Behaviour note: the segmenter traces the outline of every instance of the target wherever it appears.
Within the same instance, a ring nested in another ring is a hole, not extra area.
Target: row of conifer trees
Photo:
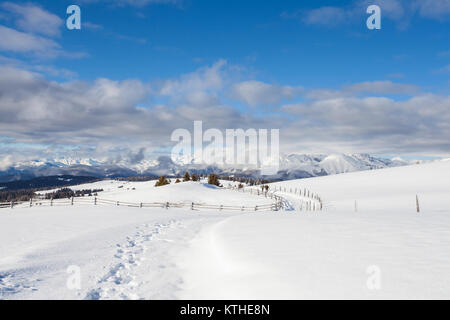
[[[191,181],[200,181],[200,177],[201,178],[198,174],[192,174],[191,176],[187,170],[181,180],[178,177],[175,182],[176,183]],[[213,173],[208,176],[208,184],[219,186],[220,186],[219,178],[220,177],[216,174]],[[167,185],[171,183],[171,180],[165,176],[161,176],[158,180],[155,185],[156,187],[161,186]]]

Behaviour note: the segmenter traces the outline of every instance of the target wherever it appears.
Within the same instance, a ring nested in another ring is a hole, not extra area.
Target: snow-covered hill
[[[271,199],[262,197],[250,197],[246,194],[237,192],[227,188],[227,181],[222,181],[224,188],[219,188],[215,186],[209,185],[205,181],[197,182],[192,181],[177,183],[172,179],[171,184],[160,187],[155,187],[156,180],[142,182],[109,180],[105,180],[91,183],[77,185],[70,187],[74,191],[78,190],[89,189],[104,190],[98,193],[99,198],[117,201],[138,203],[143,202],[165,202],[184,203],[191,204],[192,201],[198,204],[211,204],[237,206],[246,206],[253,207],[256,205],[268,205],[273,202]],[[52,192],[58,189],[38,192],[41,194]]]
[[[325,200],[325,212],[297,212],[290,214],[241,215],[230,217],[199,234],[195,239],[191,248],[180,262],[187,271],[184,280],[182,298],[207,299],[380,299],[448,299],[450,295],[450,207],[450,160],[433,163],[296,180],[273,183],[270,187],[302,188],[306,188],[319,194]],[[292,202],[297,201],[296,196],[280,192]],[[416,194],[419,200],[420,213],[416,213]]]
[[[412,298],[419,299],[450,299],[450,196],[450,160],[431,163],[279,182],[269,187],[307,188],[321,196],[325,204],[325,211],[246,212],[208,209],[200,211],[183,208],[137,208],[83,204],[64,206],[0,209],[0,299],[271,299],[349,298],[386,299]],[[246,204],[252,205],[269,200],[257,195],[212,187],[199,182],[186,182],[155,188],[152,182],[101,181],[75,187],[90,189],[103,188],[102,197],[122,201],[197,201],[207,203]],[[297,195],[276,191],[295,205]],[[416,194],[419,200],[420,213],[416,213]],[[79,275],[79,284],[69,280]]]
[[[31,178],[42,176],[47,176],[63,174],[68,175],[77,175],[101,177],[133,176],[140,175],[152,176],[169,175],[182,175],[186,170],[199,173],[215,173],[256,177],[260,176],[259,171],[230,167],[205,166],[190,164],[183,160],[174,163],[169,157],[162,156],[155,160],[143,160],[138,163],[132,163],[122,160],[118,162],[90,159],[75,159],[69,158],[28,161],[17,163],[9,168],[0,172],[0,182]],[[394,160],[376,158],[366,154],[358,154],[346,155],[342,154],[324,155],[289,154],[280,156],[280,165],[279,172],[275,175],[268,177],[274,179],[292,179],[326,175],[364,170],[376,169],[411,164],[409,162],[398,159]]]

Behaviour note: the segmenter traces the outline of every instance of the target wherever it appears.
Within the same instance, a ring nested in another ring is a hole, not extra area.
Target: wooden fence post
[[[97,205],[97,197],[94,197],[94,205]]]
[[[191,210],[194,210],[194,202],[192,202],[191,205]]]
[[[30,198],[30,202],[29,206],[32,207],[32,198]]]
[[[416,196],[416,209],[417,213],[420,213],[419,199],[417,194]]]
[[[50,201],[50,206],[53,206],[53,198],[51,198]]]
[[[74,203],[74,198],[72,195],[71,200],[71,205],[75,204]]]

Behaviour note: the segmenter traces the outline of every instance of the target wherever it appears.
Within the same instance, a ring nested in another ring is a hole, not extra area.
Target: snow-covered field
[[[309,190],[320,195],[324,202],[325,211],[234,212],[207,210],[114,207],[86,205],[5,209],[0,209],[0,298],[9,299],[232,299],[389,298],[450,299],[450,161],[281,182],[272,185]],[[250,194],[216,188],[200,183],[183,183],[154,188],[154,182],[131,182],[104,181],[75,187],[79,189],[105,189],[98,197],[122,201],[145,202],[159,201],[184,202],[191,201],[214,204],[251,206],[270,203],[270,199]],[[291,193],[280,193],[296,207],[301,198]],[[420,213],[416,213],[416,194],[419,199]],[[79,270],[80,288],[74,281]]]
[[[173,180],[170,185],[159,187],[155,187],[155,181],[137,182],[128,182],[112,180],[106,180],[88,184],[78,185],[70,188],[75,191],[77,190],[102,189],[105,191],[97,193],[99,198],[112,200],[137,203],[142,202],[163,202],[186,203],[190,204],[192,202],[206,204],[226,205],[235,206],[250,206],[271,204],[272,200],[261,197],[252,196],[227,189],[229,181],[221,181],[225,188],[219,188],[209,185],[203,180],[201,183],[189,181],[175,184]],[[46,192],[51,192],[55,190],[50,190]]]

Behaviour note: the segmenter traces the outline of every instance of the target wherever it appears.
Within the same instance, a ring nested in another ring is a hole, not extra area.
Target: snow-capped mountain
[[[241,167],[225,167],[209,166],[194,164],[186,159],[173,161],[170,157],[162,156],[155,160],[143,160],[138,163],[129,163],[123,160],[116,162],[94,159],[75,159],[71,158],[36,160],[22,162],[14,164],[9,168],[0,172],[0,182],[10,181],[52,175],[70,175],[104,177],[133,176],[142,175],[149,176],[172,175],[180,175],[187,170],[198,173],[209,173],[213,172],[221,174],[260,177],[260,172],[256,169]],[[266,178],[277,179],[294,179],[335,174],[365,170],[369,170],[410,164],[410,162],[399,159],[386,159],[378,158],[365,154],[333,154],[329,155],[317,154],[291,154],[280,156],[280,160],[278,174]]]
[[[410,164],[409,162],[399,159],[395,160],[385,159],[373,157],[367,154],[336,154],[326,155],[320,154],[316,155],[298,154],[292,154],[280,157],[280,168],[276,176],[280,179],[294,179],[343,173],[367,170],[379,169]]]

